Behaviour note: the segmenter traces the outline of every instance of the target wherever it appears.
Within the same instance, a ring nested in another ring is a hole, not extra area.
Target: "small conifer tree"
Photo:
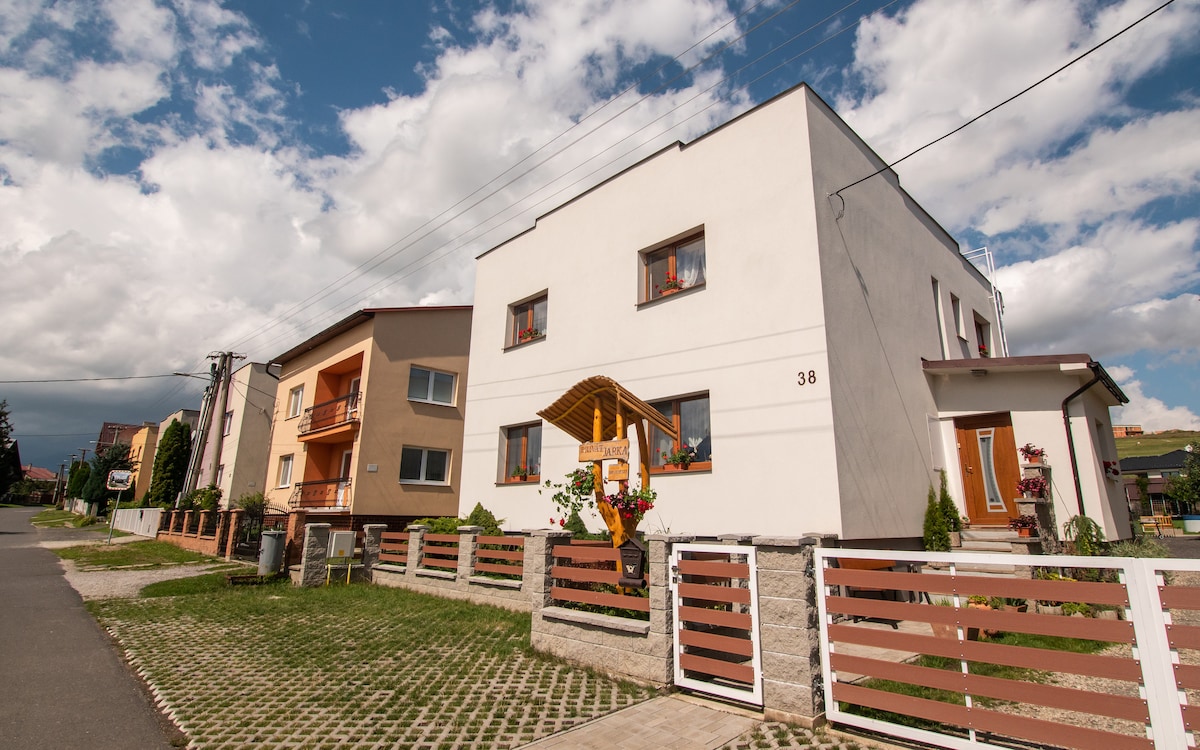
[[[948,491],[948,481],[945,469],[939,471],[940,477],[939,503],[942,515],[945,522],[948,532],[960,532],[962,528],[961,520],[957,509]]]
[[[927,506],[924,518],[924,528],[923,535],[925,550],[930,551],[950,551],[951,545],[949,533],[939,500],[934,489],[931,484],[928,491]]]

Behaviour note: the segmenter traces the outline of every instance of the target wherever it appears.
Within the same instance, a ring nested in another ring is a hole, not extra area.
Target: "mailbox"
[[[619,585],[627,587],[643,588],[646,584],[645,577],[645,545],[635,538],[630,538],[619,547],[621,566]]]

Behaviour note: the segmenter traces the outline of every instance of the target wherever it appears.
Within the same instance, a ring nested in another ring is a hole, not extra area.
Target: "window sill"
[[[446,407],[453,407],[454,403],[443,402],[431,400],[411,398],[406,399],[411,402]]]
[[[445,487],[449,486],[449,482],[439,481],[413,480],[407,479],[400,479],[399,484],[403,485],[437,487]]]
[[[542,617],[550,620],[595,626],[612,631],[630,633],[636,635],[649,635],[650,623],[646,620],[637,620],[576,610],[555,606],[549,606],[540,610]]]
[[[688,469],[678,468],[670,464],[663,466],[651,466],[650,473],[657,476],[668,475],[683,475],[699,473],[703,473],[707,474],[712,472],[712,461],[707,461],[703,462],[693,462]]]
[[[497,486],[531,485],[536,485],[540,484],[541,479],[540,475],[530,475],[524,479],[507,479],[497,482]]]
[[[639,301],[635,307],[639,308],[656,305],[667,300],[673,299],[688,295],[694,292],[705,289],[706,283],[700,283],[681,290],[649,299]]]
[[[542,335],[534,338],[507,344],[504,348],[504,351],[508,351],[516,349],[545,340],[547,335]]]

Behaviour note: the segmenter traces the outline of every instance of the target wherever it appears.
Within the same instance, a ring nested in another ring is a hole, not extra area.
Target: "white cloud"
[[[1130,400],[1127,405],[1112,409],[1113,424],[1128,424],[1139,425],[1147,432],[1175,429],[1184,430],[1200,430],[1200,417],[1185,407],[1170,407],[1158,398],[1150,397],[1143,393],[1141,381],[1134,379],[1135,373],[1132,369],[1115,367],[1107,370]]]

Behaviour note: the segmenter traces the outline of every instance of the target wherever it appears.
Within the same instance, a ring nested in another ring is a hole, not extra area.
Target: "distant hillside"
[[[1183,448],[1190,443],[1200,443],[1200,432],[1193,431],[1172,430],[1159,433],[1116,439],[1116,445],[1119,458],[1160,455]]]

